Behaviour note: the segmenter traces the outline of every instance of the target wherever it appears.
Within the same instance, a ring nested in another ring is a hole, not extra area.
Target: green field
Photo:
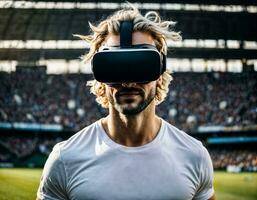
[[[40,176],[42,171],[41,169],[0,169],[0,200],[35,200],[37,188],[39,183]],[[233,174],[222,172],[215,172],[215,180],[214,187],[215,185],[216,196],[217,200],[257,200],[257,173],[247,173]]]

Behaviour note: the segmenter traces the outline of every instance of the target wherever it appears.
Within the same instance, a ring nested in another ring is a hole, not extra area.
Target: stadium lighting
[[[201,59],[192,59],[191,66],[192,64],[192,71],[198,72],[202,72],[206,71],[206,65],[207,67],[205,60]]]
[[[218,71],[225,72],[226,70],[226,64],[225,60],[220,59],[217,59],[213,60],[207,60],[206,63],[207,71]]]
[[[249,13],[257,13],[257,6],[247,6],[246,8]]]
[[[10,73],[14,71],[16,71],[16,67],[18,63],[18,61],[10,60],[4,61],[6,60],[0,60],[0,71],[4,71]]]
[[[87,49],[91,46],[85,42],[80,41],[82,40],[50,40],[46,41],[40,40],[28,40],[24,41],[20,40],[0,40],[0,48],[3,49]],[[234,40],[214,40],[190,39],[186,39],[184,40],[175,42],[171,40],[167,40],[167,43],[168,47],[173,48],[217,48],[222,49],[226,48],[225,46],[225,42],[227,42],[227,48],[232,49],[239,49],[240,47],[240,41]],[[243,41],[243,49],[257,49],[257,43],[254,41]]]
[[[110,3],[98,2],[100,3],[96,4],[96,8],[103,9],[119,9],[120,5],[116,3]]]
[[[111,10],[118,9],[126,4],[122,3],[92,2],[45,2],[21,1],[7,0],[0,2],[0,8],[5,8],[28,9],[109,9]],[[164,4],[156,3],[134,3],[139,9],[143,9],[160,10],[160,9],[167,10],[171,10],[194,11],[217,12],[242,12],[257,13],[257,6],[252,6],[254,5],[249,6],[233,5],[215,5],[193,4],[182,4],[162,3]]]
[[[197,47],[198,42],[196,41],[198,40],[187,39],[182,42],[183,45],[181,46],[186,47],[190,47],[188,48],[192,47],[191,48]]]
[[[247,64],[249,65],[252,64],[254,65],[254,70],[257,71],[257,59],[255,60],[248,60]]]
[[[184,6],[184,10],[197,11],[201,10],[200,9],[200,5],[194,4],[185,4]]]
[[[179,59],[167,58],[167,69],[173,72],[180,71],[191,71],[191,63],[189,59]]]
[[[227,64],[228,68],[227,67],[228,72],[242,72],[242,68],[243,68],[241,60],[229,60]]]
[[[89,48],[89,45],[86,43],[79,40],[50,40],[46,41],[38,40],[29,40],[25,41],[19,40],[0,40],[0,48],[5,49],[82,49]]]
[[[230,49],[236,49],[240,48],[240,42],[235,40],[227,40],[227,47]]]
[[[165,3],[161,5],[161,8],[164,10],[182,10],[182,4],[174,4],[176,3],[173,4]]]
[[[244,49],[257,49],[257,42],[253,41],[244,41]]]
[[[217,48],[225,48],[225,40],[220,40],[222,39],[218,40],[217,41]]]

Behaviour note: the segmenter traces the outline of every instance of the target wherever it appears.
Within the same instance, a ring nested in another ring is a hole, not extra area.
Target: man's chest
[[[82,200],[91,199],[99,200],[122,199],[126,200],[137,199],[151,199],[160,200],[173,199],[180,200],[192,199],[197,189],[197,182],[191,168],[187,165],[176,161],[176,159],[166,159],[161,157],[150,157],[140,156],[135,158],[127,157],[121,157],[118,159],[114,159],[96,160],[88,165],[75,169],[70,177],[70,185],[73,185],[69,189],[69,194],[70,199]]]

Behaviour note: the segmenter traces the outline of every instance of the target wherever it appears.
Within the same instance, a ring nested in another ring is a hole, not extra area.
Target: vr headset
[[[157,80],[160,76],[166,69],[166,57],[164,54],[160,54],[156,47],[154,45],[146,44],[132,45],[133,21],[122,21],[120,25],[120,47],[106,47],[101,50],[94,55],[92,61],[92,69],[94,76],[97,81],[102,82],[108,84],[115,84],[136,82],[137,83],[146,83],[152,81]]]

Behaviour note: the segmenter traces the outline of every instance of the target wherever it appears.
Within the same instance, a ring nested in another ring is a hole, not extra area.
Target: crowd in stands
[[[92,79],[92,75],[80,74],[47,75],[43,73],[11,73],[11,74],[0,72],[1,85],[0,90],[0,122],[21,122],[51,124],[60,124],[69,129],[77,131],[107,114],[107,110],[104,109],[95,102],[95,97],[86,85],[87,81]],[[221,125],[228,126],[239,125],[243,126],[256,124],[257,118],[257,73],[188,73],[173,73],[174,80],[171,82],[170,91],[166,99],[157,109],[158,114],[175,126],[186,131],[191,131],[200,126],[207,125]]]
[[[7,149],[8,149],[10,153],[14,154],[15,156],[19,158],[22,157],[29,155],[35,150],[37,143],[37,138],[27,138],[26,136],[22,135],[20,136],[2,137],[1,136],[0,145],[1,145]]]
[[[226,150],[222,149],[224,150],[211,150],[209,151],[213,162],[213,165],[214,169],[221,170],[227,170],[228,166],[230,166],[239,167],[241,171],[257,172],[257,151],[243,150]]]
[[[86,82],[88,79],[88,75],[49,75],[33,73],[34,74],[26,73],[13,73],[11,74],[1,74],[0,77],[1,81],[0,94],[0,122],[22,122],[48,124],[61,124],[66,128],[73,130],[77,130],[89,124],[102,116],[102,111],[94,100],[93,96],[89,94],[89,90],[86,86]]]
[[[53,148],[55,144],[61,142],[63,139],[59,137],[51,139],[46,139],[42,141],[39,142],[37,146],[38,149],[37,150],[41,153],[47,155],[49,155]]]
[[[10,162],[12,157],[10,153],[8,152],[2,153],[4,152],[0,152],[0,163],[5,162]]]
[[[21,134],[22,135],[13,135],[8,137],[6,136],[0,138],[0,162],[5,162],[12,161],[15,159],[19,159],[20,157],[21,161],[24,157],[29,156],[35,152],[39,152],[44,155],[48,156],[52,150],[55,144],[56,144],[64,140],[63,138],[59,137],[40,138],[38,137],[29,137],[25,135]]]
[[[249,74],[243,73],[239,74],[227,73],[178,73],[174,75],[174,82],[171,83],[171,87],[169,95],[165,104],[161,106],[162,110],[169,108],[169,116],[167,117],[172,124],[184,130],[188,131],[200,126],[209,125],[218,125],[229,126],[238,125],[240,126],[256,124],[257,120],[257,73],[253,74]]]

